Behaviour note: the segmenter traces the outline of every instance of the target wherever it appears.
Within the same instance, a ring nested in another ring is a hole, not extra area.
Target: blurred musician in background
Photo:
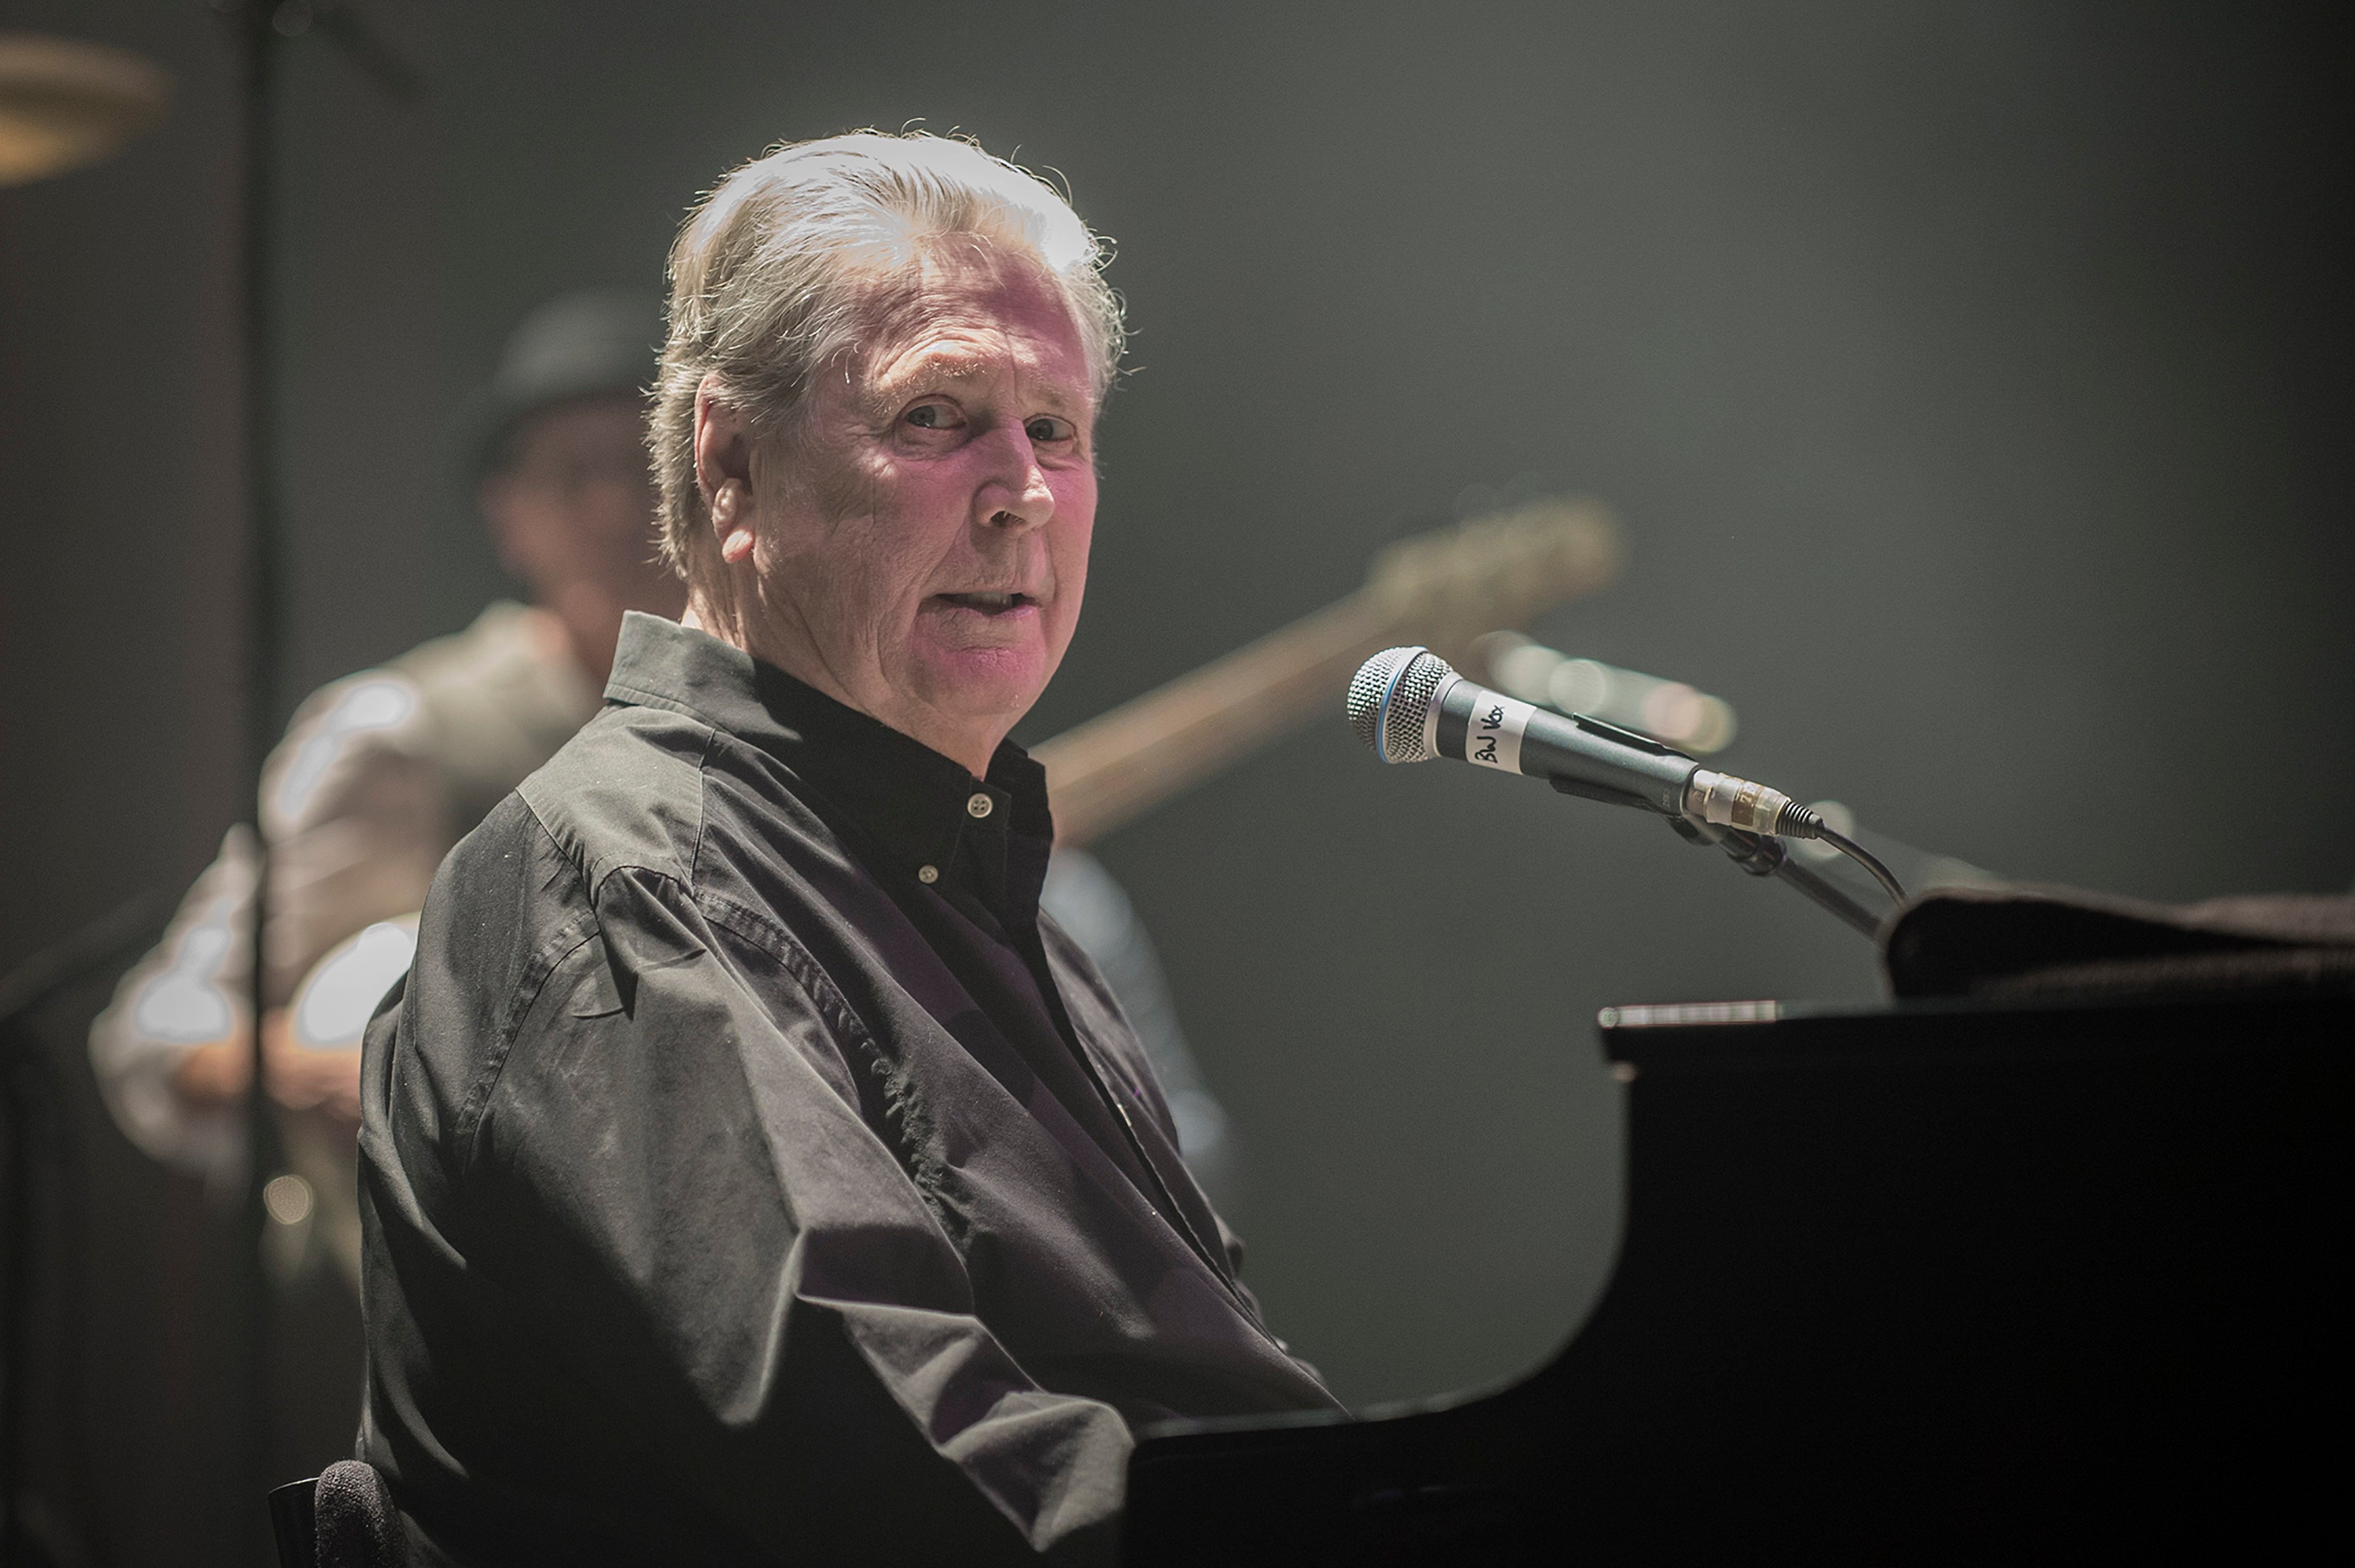
[[[525,319],[506,345],[494,379],[471,400],[462,429],[476,498],[503,561],[534,602],[492,603],[465,629],[324,688],[303,704],[266,767],[260,806],[270,880],[263,1032],[271,1096],[282,1112],[290,1161],[317,1194],[314,1231],[356,1280],[358,1220],[352,1192],[360,1025],[407,962],[415,912],[448,848],[595,711],[625,609],[677,613],[684,591],[650,549],[653,494],[643,447],[643,400],[660,320],[653,299],[619,292],[584,292],[552,300]],[[91,1034],[96,1075],[124,1133],[156,1158],[230,1188],[241,1179],[246,1153],[244,1109],[251,1048],[249,978],[256,852],[250,831],[238,827],[189,891],[160,944],[127,975]]]
[[[690,587],[685,620],[626,619],[602,711],[450,855],[427,898],[411,972],[367,1032],[360,1156],[369,1373],[360,1446],[423,1550],[483,1563],[976,1562],[1110,1554],[1134,1424],[1170,1416],[1336,1408],[1315,1371],[1289,1355],[1237,1276],[1241,1250],[1180,1160],[1176,1122],[1100,970],[1038,902],[1054,833],[1041,767],[1006,738],[1051,677],[1077,623],[1096,504],[1094,425],[1122,339],[1097,241],[1054,190],[965,143],[866,133],[781,148],[725,179],[681,230],[653,431],[666,553]]]

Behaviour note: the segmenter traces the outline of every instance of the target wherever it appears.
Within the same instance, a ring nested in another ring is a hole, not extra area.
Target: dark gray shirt
[[[986,779],[703,634],[639,615],[626,622],[604,711],[454,849],[432,885],[409,981],[368,1034],[361,1159],[369,1371],[359,1454],[386,1473],[405,1512],[439,1546],[465,1561],[971,1561],[1103,1540],[1117,1510],[1131,1424],[1160,1418],[1333,1407],[1315,1372],[1285,1353],[1235,1275],[1241,1253],[1186,1172],[1167,1110],[1121,1012],[1089,961],[1037,908],[1052,832],[1040,770],[1015,746],[1002,747]]]

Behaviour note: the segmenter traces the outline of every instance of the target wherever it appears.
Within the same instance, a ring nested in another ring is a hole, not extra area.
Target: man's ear
[[[695,410],[694,452],[698,486],[722,560],[732,566],[750,557],[755,539],[751,528],[752,433],[745,418],[721,397],[720,379],[714,373],[707,375],[698,389]]]

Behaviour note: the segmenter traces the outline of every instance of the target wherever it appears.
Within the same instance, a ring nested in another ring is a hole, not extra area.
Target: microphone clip
[[[1555,792],[1609,805],[1626,806],[1649,811],[1657,811],[1652,802],[1636,794],[1554,775],[1547,781]],[[1671,824],[1681,824],[1684,819],[1679,816],[1669,816]]]
[[[1780,879],[1857,933],[1877,941],[1881,920],[1830,881],[1791,858],[1781,837],[1711,824],[1686,816],[1670,816],[1669,826],[1690,844],[1720,847],[1738,868],[1753,876]]]
[[[1761,878],[1774,875],[1787,864],[1788,853],[1781,838],[1719,826],[1683,816],[1668,818],[1671,828],[1691,844],[1721,847],[1731,860],[1745,873]]]

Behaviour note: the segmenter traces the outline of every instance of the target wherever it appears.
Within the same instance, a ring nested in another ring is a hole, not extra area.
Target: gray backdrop
[[[441,422],[522,310],[563,287],[655,282],[677,216],[719,173],[775,140],[919,120],[1068,177],[1082,215],[1116,239],[1135,351],[1103,427],[1106,480],[1086,624],[1024,739],[1040,739],[1346,592],[1382,541],[1446,517],[1465,487],[1529,476],[1610,503],[1631,544],[1624,580],[1535,628],[1559,646],[1693,680],[1740,709],[1736,764],[1806,799],[1834,795],[1895,836],[2019,876],[2178,900],[2246,890],[2344,891],[2355,855],[2328,813],[2350,764],[2345,270],[2343,27],[2285,8],[2009,3],[1574,5],[577,5],[375,0],[364,8],[424,71],[427,101],[389,106],[314,36],[287,48],[285,466],[297,606],[280,699],[462,622],[502,583],[439,454]],[[1201,1061],[1246,1141],[1249,1274],[1281,1329],[1359,1403],[1511,1379],[1572,1331],[1606,1279],[1617,1227],[1618,1110],[1590,1024],[1611,1001],[1873,996],[1870,949],[1802,901],[1680,846],[1656,823],[1446,765],[1383,770],[1347,737],[1334,714],[1101,846],[1153,926]],[[0,964],[144,884],[184,886],[239,805],[227,58],[193,5],[42,0],[0,18],[142,48],[181,73],[174,121],[114,164],[0,197],[0,509],[9,699],[4,798],[12,848]],[[91,1424],[148,1420],[155,1366],[177,1367],[186,1423],[202,1426],[203,1336],[157,1326],[214,1287],[153,1283],[197,1208],[123,1149],[83,1104],[97,1198],[101,1392]],[[66,1063],[96,991],[50,1019]]]

